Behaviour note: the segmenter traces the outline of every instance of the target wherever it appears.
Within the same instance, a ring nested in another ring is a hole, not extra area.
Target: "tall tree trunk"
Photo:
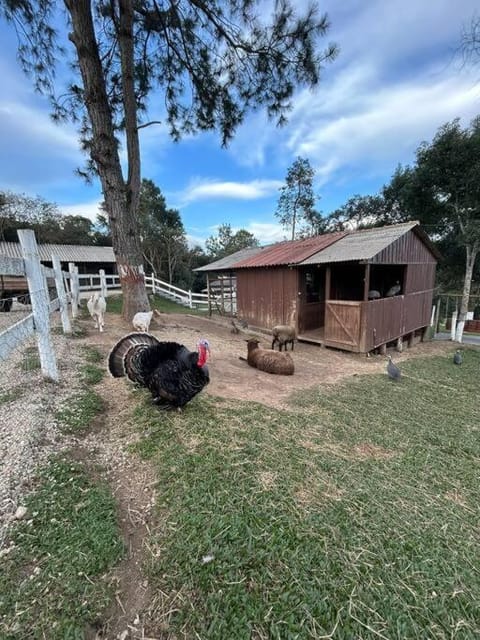
[[[468,310],[470,293],[474,266],[479,249],[477,242],[473,246],[467,245],[466,248],[466,265],[464,283],[462,297],[456,330],[455,339],[458,342],[462,342],[463,333],[466,317]]]
[[[129,321],[137,311],[147,311],[149,307],[144,278],[142,256],[136,221],[140,183],[140,160],[133,79],[133,47],[131,1],[127,0],[120,1],[120,32],[124,101],[129,169],[127,183],[124,182],[114,131],[113,120],[107,94],[103,71],[94,29],[90,0],[63,0],[72,21],[72,31],[68,36],[75,46],[82,79],[86,106],[92,130],[91,157],[99,174],[112,234],[112,240],[124,299],[123,315]]]

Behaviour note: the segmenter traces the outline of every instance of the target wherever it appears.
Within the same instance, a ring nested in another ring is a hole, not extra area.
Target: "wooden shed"
[[[412,343],[415,335],[420,335],[429,326],[438,252],[421,228],[417,221],[403,224],[350,232],[333,233],[297,241],[279,243],[262,248],[245,257],[235,254],[230,257],[228,270],[236,275],[236,314],[251,325],[267,329],[277,324],[295,325],[300,340],[360,353],[366,353],[396,340],[399,345],[405,337]],[[201,269],[207,271],[214,265],[207,265]]]

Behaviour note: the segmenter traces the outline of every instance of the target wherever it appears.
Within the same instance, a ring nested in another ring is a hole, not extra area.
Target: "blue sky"
[[[342,0],[328,0],[319,4],[328,14],[332,25],[324,42],[335,41],[341,49],[337,60],[325,67],[321,83],[315,91],[299,90],[287,126],[279,129],[260,112],[249,116],[228,148],[222,150],[218,134],[202,134],[174,144],[161,126],[142,129],[142,175],[160,186],[169,206],[179,209],[189,240],[201,243],[223,223],[230,223],[234,229],[247,228],[264,244],[287,237],[274,216],[279,192],[289,167],[297,156],[307,157],[316,171],[315,190],[321,197],[316,206],[326,215],[355,194],[375,194],[390,178],[397,164],[413,162],[415,150],[422,140],[430,140],[440,125],[458,116],[465,127],[480,111],[480,63],[475,67],[463,64],[457,52],[463,28],[479,8],[477,0]],[[33,93],[31,82],[24,76],[16,60],[16,38],[12,28],[0,22],[2,53],[0,60],[0,189],[40,196],[59,205],[60,211],[95,217],[102,194],[98,182],[88,186],[73,173],[83,162],[73,125],[56,126],[50,119],[47,100]],[[148,116],[155,120],[153,108]]]

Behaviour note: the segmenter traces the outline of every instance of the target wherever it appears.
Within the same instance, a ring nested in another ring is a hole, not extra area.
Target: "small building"
[[[40,260],[44,266],[52,267],[52,263],[51,258],[52,254],[57,255],[61,263],[62,270],[68,271],[68,264],[71,262],[77,266],[80,274],[96,273],[103,268],[106,274],[113,274],[117,273],[115,256],[112,247],[106,246],[77,245],[61,244],[38,244]],[[0,255],[3,255],[14,258],[22,258],[22,253],[20,243],[0,241]]]
[[[416,221],[402,224],[356,231],[334,233],[252,249],[248,255],[238,253],[228,256],[228,263],[216,262],[198,269],[214,275],[229,273],[231,278],[236,277],[236,314],[251,325],[268,329],[277,324],[288,324],[295,327],[300,340],[365,354],[379,347],[384,348],[388,343],[406,338],[411,342],[429,326],[438,252]]]

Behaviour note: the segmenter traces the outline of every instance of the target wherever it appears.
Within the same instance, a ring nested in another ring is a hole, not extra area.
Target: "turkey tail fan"
[[[136,332],[127,335],[120,339],[114,346],[110,352],[108,358],[108,367],[110,372],[113,377],[122,377],[126,375],[125,358],[130,349],[133,347],[141,345],[145,347],[154,346],[159,344],[159,341],[151,334],[140,332]]]

